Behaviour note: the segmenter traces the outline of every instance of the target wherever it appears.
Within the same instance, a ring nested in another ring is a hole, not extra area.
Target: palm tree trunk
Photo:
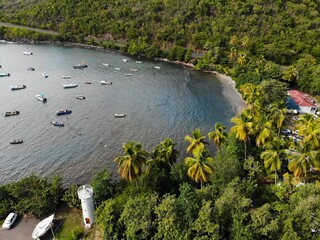
[[[244,159],[246,159],[246,142],[244,140]]]
[[[276,169],[275,171],[275,186],[276,184]]]

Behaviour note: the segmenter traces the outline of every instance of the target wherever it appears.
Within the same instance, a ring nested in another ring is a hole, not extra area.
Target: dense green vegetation
[[[191,61],[191,52],[199,52],[204,54],[204,58],[192,60],[198,69],[212,69],[227,73],[235,79],[238,85],[248,82],[258,84],[264,80],[275,79],[289,82],[293,86],[297,86],[303,90],[316,95],[320,92],[319,66],[320,48],[319,40],[320,16],[320,3],[315,0],[274,0],[270,1],[254,0],[247,1],[203,0],[176,1],[172,0],[109,0],[94,0],[90,1],[80,0],[68,0],[16,1],[1,0],[0,5],[2,9],[0,16],[0,20],[28,26],[37,27],[59,31],[62,35],[62,39],[68,41],[85,42],[112,48],[120,48],[115,42],[120,42],[125,44],[121,49],[131,54],[144,54],[149,57],[166,57],[172,60]]]

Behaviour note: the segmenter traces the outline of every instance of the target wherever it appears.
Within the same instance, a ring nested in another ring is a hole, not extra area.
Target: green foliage
[[[69,208],[75,207],[79,209],[81,208],[81,202],[78,196],[77,191],[79,188],[79,186],[77,185],[72,185],[65,191],[63,195],[62,200],[63,201],[67,204]]]
[[[106,169],[104,169],[99,172],[95,174],[90,184],[93,187],[94,191],[94,201],[96,206],[98,206],[104,201],[114,196],[115,192],[115,184],[111,177],[111,176],[110,172]]]

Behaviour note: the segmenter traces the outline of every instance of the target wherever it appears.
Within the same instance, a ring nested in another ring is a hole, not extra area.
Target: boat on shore
[[[37,239],[38,239],[46,233],[53,225],[54,214],[51,215],[40,222],[38,223],[32,233],[32,238],[36,240]]]
[[[15,139],[11,141],[10,140],[10,144],[19,144],[23,143],[23,140],[21,139]]]
[[[56,115],[62,115],[71,114],[72,112],[73,111],[67,109],[65,110],[60,110],[56,112]]]
[[[45,95],[41,94],[38,94],[40,95],[35,95],[36,98],[40,101],[45,102],[43,103],[47,102],[47,98],[43,96]]]
[[[83,100],[87,99],[86,98],[85,96],[81,95],[76,95],[76,99]]]
[[[126,116],[124,113],[117,113],[113,115],[118,118],[122,118]]]
[[[0,73],[0,77],[10,77],[10,73]]]
[[[28,71],[35,71],[35,68],[31,67],[27,68]]]
[[[6,111],[5,116],[11,116],[18,115],[21,113],[18,111],[14,111],[10,112],[7,112]]]
[[[56,121],[51,121],[50,123],[55,126],[62,127],[64,126],[64,123]]]
[[[26,87],[26,85],[16,85],[14,86],[10,86],[10,87],[12,91],[15,90],[19,90],[27,88]]]
[[[64,79],[70,79],[71,77],[72,76],[64,75],[61,77]]]
[[[75,88],[79,86],[76,84],[63,84],[63,88],[67,89],[68,88]]]
[[[101,82],[101,85],[112,85],[112,82],[103,81],[99,81]]]
[[[25,51],[24,50],[23,55],[33,55],[33,53],[31,52]]]
[[[49,77],[48,76],[48,74],[44,72],[43,71],[42,76],[45,78]]]

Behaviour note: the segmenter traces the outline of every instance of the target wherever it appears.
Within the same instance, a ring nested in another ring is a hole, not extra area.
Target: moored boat
[[[87,98],[85,96],[81,95],[76,95],[76,99],[85,100]]]
[[[114,114],[114,116],[118,118],[122,118],[126,116],[124,113],[120,113],[118,114]]]
[[[93,82],[89,81],[85,81],[85,84],[91,84]]]
[[[0,73],[0,77],[10,77],[10,73]]]
[[[63,88],[75,88],[79,86],[76,84],[63,84]]]
[[[7,112],[6,111],[5,116],[11,116],[18,115],[21,113],[18,111],[14,111],[10,112]]]
[[[102,86],[103,85],[111,85],[112,83],[113,82],[101,81],[100,80]]]
[[[120,71],[122,69],[120,68],[114,68],[115,70]]]
[[[18,85],[14,86],[10,86],[10,87],[12,91],[15,90],[25,89],[26,87],[26,85]]]
[[[10,140],[10,144],[19,144],[23,143],[23,140],[21,139],[15,139],[11,141]]]
[[[137,64],[141,64],[143,62],[140,61],[136,61]]]
[[[48,76],[48,74],[44,72],[43,71],[42,76],[45,78],[49,77]]]
[[[40,95],[35,95],[35,96],[38,100],[43,102],[47,102],[47,98],[43,96],[45,95],[43,94],[38,94]]]
[[[80,64],[76,65],[73,65],[73,68],[76,69],[81,69],[81,70],[88,67],[89,66],[83,63]]]
[[[128,62],[128,59],[122,59],[123,62]]]
[[[32,238],[34,239],[38,239],[42,236],[51,228],[53,224],[54,214],[51,215],[40,222],[39,222],[35,228],[32,233]]]
[[[73,111],[67,109],[65,110],[60,110],[56,112],[56,115],[62,115],[71,114],[72,112]]]
[[[61,77],[64,79],[70,79],[71,77],[72,76],[64,75]]]
[[[31,67],[27,68],[28,71],[35,71],[35,68]]]
[[[132,76],[132,74],[128,73],[126,73],[125,76]]]
[[[162,67],[158,66],[153,67],[156,69],[160,69]]]
[[[131,68],[130,67],[130,71],[137,72],[138,70],[139,69]]]
[[[110,66],[110,64],[108,63],[102,63],[103,66]]]
[[[33,55],[33,53],[31,52],[25,51],[24,50],[23,55]]]
[[[55,126],[62,127],[64,126],[64,123],[56,121],[51,121],[50,123]]]

